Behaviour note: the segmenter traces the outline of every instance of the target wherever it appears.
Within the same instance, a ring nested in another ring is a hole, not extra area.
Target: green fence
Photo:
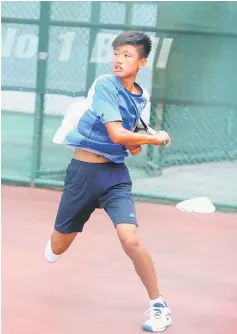
[[[59,125],[67,108],[72,102],[83,98],[94,80],[98,75],[111,72],[111,42],[118,33],[127,30],[137,30],[147,32],[153,41],[153,49],[149,59],[149,65],[139,73],[138,80],[151,94],[151,110],[146,116],[154,128],[167,130],[172,135],[172,146],[168,149],[149,147],[144,147],[141,155],[135,158],[129,157],[127,162],[133,181],[135,195],[145,199],[177,200],[197,196],[208,196],[215,204],[232,208],[237,208],[237,194],[234,180],[237,180],[237,27],[237,2],[89,2],[16,2],[2,1],[2,182],[18,183],[36,186],[62,187],[65,173],[65,169],[72,155],[72,150],[52,144],[52,138]]]

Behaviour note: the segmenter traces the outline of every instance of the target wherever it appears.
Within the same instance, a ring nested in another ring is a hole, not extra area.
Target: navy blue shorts
[[[107,163],[89,163],[72,159],[66,170],[66,174],[64,188],[57,214],[54,228],[61,233],[82,232],[84,224],[87,222],[93,212],[97,208],[103,208],[108,214],[115,226],[120,223],[129,223],[137,225],[136,217],[135,204],[131,192],[132,184],[128,170],[125,164]]]

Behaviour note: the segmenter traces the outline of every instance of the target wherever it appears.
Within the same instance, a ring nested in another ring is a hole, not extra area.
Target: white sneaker
[[[61,254],[59,255],[54,254],[52,251],[51,244],[51,240],[49,240],[46,245],[45,250],[45,256],[46,260],[50,263],[53,263],[61,257]]]
[[[166,303],[162,304],[160,303],[156,303],[148,309],[145,313],[145,314],[149,319],[144,322],[142,326],[143,329],[150,332],[159,332],[164,331],[167,326],[171,325],[171,317],[169,308],[168,308]]]

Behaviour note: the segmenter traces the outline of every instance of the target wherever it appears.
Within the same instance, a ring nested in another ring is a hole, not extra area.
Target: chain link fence
[[[117,34],[125,30],[137,30],[146,32],[153,39],[153,47],[148,66],[139,73],[137,80],[151,93],[151,108],[146,117],[154,128],[167,130],[172,136],[172,147],[166,148],[143,147],[142,154],[136,157],[128,157],[127,162],[133,181],[135,195],[140,198],[151,200],[175,201],[195,196],[208,196],[216,205],[232,208],[237,208],[237,195],[233,180],[236,179],[237,155],[237,65],[236,61],[237,47],[236,3],[226,2],[181,3],[147,2],[2,2],[2,178],[3,182],[24,184],[49,187],[62,187],[65,173],[65,169],[72,155],[72,150],[60,147],[52,143],[52,138],[59,125],[68,106],[76,100],[83,99],[95,78],[100,74],[111,73],[111,43]]]

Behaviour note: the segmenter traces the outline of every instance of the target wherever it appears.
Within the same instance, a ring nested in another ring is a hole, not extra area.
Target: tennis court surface
[[[134,334],[143,332],[140,328],[147,305],[147,298],[145,290],[136,275],[132,265],[121,249],[111,222],[104,212],[99,210],[94,213],[85,228],[84,233],[77,238],[66,254],[56,264],[48,264],[44,258],[44,248],[51,232],[61,193],[47,190],[2,186],[2,334],[9,334],[112,334]],[[163,296],[168,302],[172,312],[173,325],[164,332],[174,334],[237,334],[237,328],[237,215],[224,213],[200,214],[181,213],[174,207],[153,204],[137,203],[137,210],[142,238],[146,246],[152,255],[157,268],[160,285]]]

